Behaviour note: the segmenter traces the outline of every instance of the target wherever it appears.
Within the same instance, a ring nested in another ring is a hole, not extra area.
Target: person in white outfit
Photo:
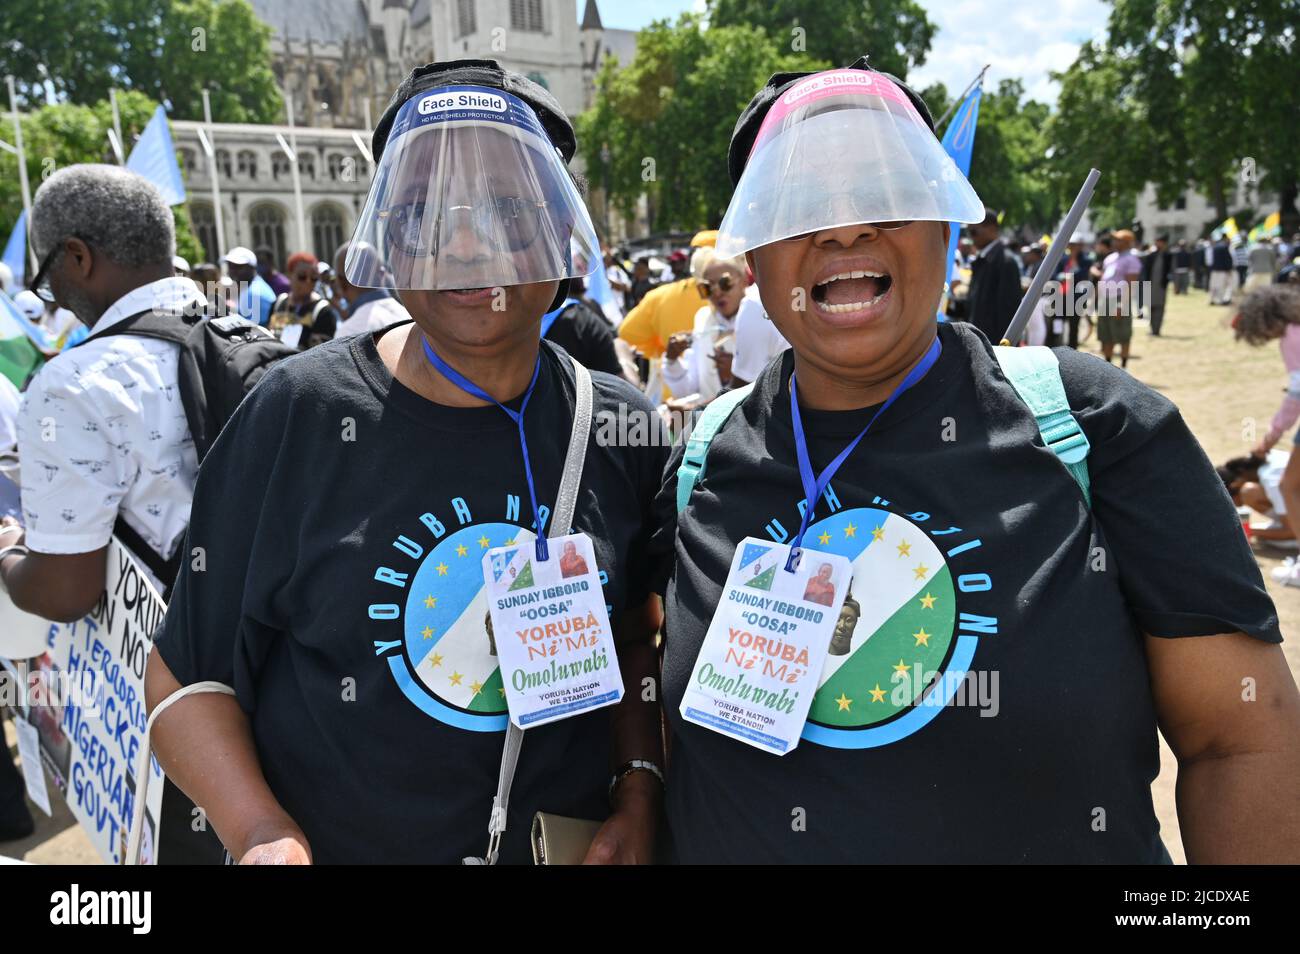
[[[683,410],[707,403],[731,382],[736,319],[743,303],[747,301],[761,313],[762,305],[745,298],[746,272],[743,260],[720,257],[711,247],[702,247],[693,254],[690,271],[696,280],[700,295],[708,301],[696,312],[693,331],[674,334],[669,338],[661,364],[662,379],[674,398],[673,409]]]
[[[410,320],[410,315],[398,299],[386,288],[361,288],[348,281],[345,275],[345,264],[353,243],[346,243],[335,252],[333,281],[337,293],[336,300],[347,301],[346,318],[337,324],[334,334],[335,339],[378,331],[400,322]]]
[[[768,316],[762,305],[756,285],[751,284],[745,289],[744,298],[737,313],[734,333],[735,351],[732,363],[732,388],[741,387],[756,380],[771,360],[789,348],[789,344]]]

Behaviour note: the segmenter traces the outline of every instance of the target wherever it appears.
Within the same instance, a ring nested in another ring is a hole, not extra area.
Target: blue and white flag
[[[13,287],[17,289],[26,286],[25,280],[27,255],[26,236],[26,209],[19,213],[3,252],[3,261],[12,271],[15,283]]]
[[[162,106],[158,107],[126,160],[126,168],[148,179],[159,191],[170,206],[185,202],[186,194],[165,112]]]
[[[975,84],[950,121],[941,142],[944,149],[964,176],[969,177],[969,173],[982,93],[982,79]],[[962,227],[962,223],[952,222],[947,257],[949,282],[955,277],[955,255]]]

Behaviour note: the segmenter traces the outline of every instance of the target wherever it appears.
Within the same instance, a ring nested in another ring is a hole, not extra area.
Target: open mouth
[[[813,287],[812,296],[821,311],[831,314],[847,314],[866,310],[883,301],[892,286],[892,278],[886,273],[867,270],[847,270],[827,278]]]

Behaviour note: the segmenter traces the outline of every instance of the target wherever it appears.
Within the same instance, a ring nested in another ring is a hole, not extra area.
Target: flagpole
[[[1056,268],[1090,201],[1101,172],[1094,167],[1089,173],[1083,185],[1046,254],[1039,266],[1002,340],[1002,344],[1019,345],[1032,312],[1040,297],[1047,280],[1056,274]]]
[[[113,120],[113,128],[116,138],[112,143],[119,165],[125,165],[125,147],[121,127],[119,106],[116,97],[114,88],[109,88],[109,96]]]
[[[206,135],[202,128],[200,134],[201,144],[208,156],[210,168],[210,180],[218,247],[215,251],[218,259],[227,251],[224,238],[223,217],[218,180],[218,171],[215,156],[215,150],[211,130],[212,121],[211,116],[209,93],[205,87],[202,92],[205,125],[207,129]]]
[[[946,111],[936,123],[934,128],[937,136],[938,131],[951,116],[958,106],[962,103],[973,88],[982,81],[991,64],[987,64],[976,77],[950,105]]]
[[[291,95],[285,97],[288,122],[290,130],[289,145],[292,179],[294,190],[299,242],[299,247],[305,250],[308,246],[305,225],[305,221],[299,168],[297,158],[296,136],[294,132],[294,115],[292,99]]]
[[[26,245],[33,276],[39,266],[31,239],[32,231],[31,199],[20,119],[16,104],[15,82],[13,75],[7,75],[6,81],[15,133],[15,145],[17,153],[20,188],[25,218],[27,237]]]

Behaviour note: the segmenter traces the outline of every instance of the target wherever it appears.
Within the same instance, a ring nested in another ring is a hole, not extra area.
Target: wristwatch
[[[663,773],[659,766],[652,761],[640,759],[632,759],[625,763],[616,770],[611,779],[608,789],[608,798],[612,805],[617,787],[624,778],[638,771],[646,771],[652,773],[659,781],[662,787],[665,783]]]

